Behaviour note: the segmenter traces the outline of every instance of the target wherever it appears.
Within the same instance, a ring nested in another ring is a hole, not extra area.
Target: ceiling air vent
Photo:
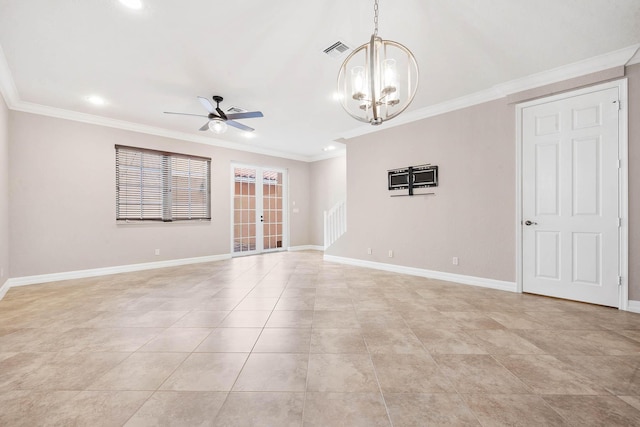
[[[340,41],[335,42],[335,43],[323,50],[323,52],[333,58],[337,58],[341,56],[350,49],[345,43],[341,41]]]

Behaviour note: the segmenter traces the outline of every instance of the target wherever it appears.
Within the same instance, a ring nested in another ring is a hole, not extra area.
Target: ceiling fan
[[[256,130],[234,120],[241,119],[263,117],[263,113],[259,111],[226,113],[218,106],[223,101],[223,97],[216,95],[211,98],[216,102],[215,108],[212,103],[206,98],[198,96],[197,98],[208,112],[209,115],[173,112],[163,112],[166,114],[188,115],[208,118],[208,121],[198,130],[203,131],[210,130],[219,134],[225,132],[228,125],[243,131],[250,132]]]

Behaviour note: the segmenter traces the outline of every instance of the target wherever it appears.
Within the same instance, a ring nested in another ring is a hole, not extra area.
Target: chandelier
[[[338,91],[341,104],[347,113],[357,120],[369,123],[373,125],[378,125],[399,115],[410,105],[416,93],[419,79],[417,62],[411,51],[401,44],[390,40],[384,40],[378,36],[378,0],[374,0],[374,30],[369,42],[362,45],[352,52],[345,60],[340,69],[338,77]]]

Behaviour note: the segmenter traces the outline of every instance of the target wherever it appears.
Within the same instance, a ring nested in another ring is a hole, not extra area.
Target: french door
[[[609,306],[619,306],[621,227],[619,128],[620,95],[618,87],[576,94],[569,94],[549,102],[542,101],[522,109],[522,269],[523,291]]]
[[[232,211],[233,224],[232,229],[232,256],[248,255],[282,250],[287,247],[286,184],[286,171],[252,166],[233,164],[232,169]]]

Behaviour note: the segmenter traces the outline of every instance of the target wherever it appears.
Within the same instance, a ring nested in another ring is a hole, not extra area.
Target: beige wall
[[[289,169],[290,194],[289,203],[291,238],[289,246],[322,245],[322,212],[344,197],[344,175],[348,197],[349,232],[327,252],[334,255],[508,281],[515,281],[515,106],[503,99],[352,139],[348,143],[348,156],[310,164],[17,112],[7,113],[4,103],[0,103],[0,261],[7,264],[12,277],[228,253],[230,242],[230,161]],[[213,157],[213,221],[195,225],[185,223],[118,226],[114,219],[114,144],[134,145]],[[629,256],[630,300],[640,300],[640,166],[640,83],[640,64],[625,69],[629,82]],[[386,187],[386,170],[426,162],[439,165],[441,185],[429,196],[391,198]],[[452,266],[451,257],[459,256],[460,265]],[[10,151],[7,137],[8,127],[11,131]],[[155,248],[161,249],[161,256],[152,255]],[[394,250],[394,258],[386,257],[389,249]],[[300,212],[291,213],[293,201]],[[11,179],[8,191],[7,165]],[[372,255],[365,253],[370,246]]]
[[[329,254],[372,261],[501,280],[513,280],[515,275],[515,177],[514,110],[503,101],[495,101],[352,139],[347,144],[347,179],[348,233],[329,250]],[[395,193],[387,190],[387,170],[426,163],[439,166],[439,186],[432,190],[436,195],[407,197],[389,197]],[[459,266],[451,265],[454,256],[459,258]],[[388,250],[393,250],[394,258],[388,258]],[[367,255],[367,248],[372,248],[372,255]]]
[[[2,286],[9,277],[10,272],[9,267],[9,172],[9,142],[8,119],[9,113],[6,104],[0,95],[0,286]]]
[[[225,254],[230,253],[231,225],[231,199],[230,164],[236,162],[288,169],[290,186],[289,202],[295,201],[299,212],[290,214],[290,246],[308,245],[309,163],[249,153],[76,122],[12,111],[9,116],[11,132],[10,169],[11,204],[9,209],[11,225],[11,277],[17,277],[166,260]],[[184,222],[131,225],[117,225],[115,219],[115,144],[120,144],[212,157],[212,221],[197,223]],[[154,249],[160,249],[160,256],[154,256]]]
[[[328,254],[365,260],[515,282],[515,201],[516,197],[515,172],[515,104],[509,104],[506,98],[352,139],[347,142],[348,233],[328,250]],[[629,85],[629,221],[629,294],[631,300],[640,300],[640,184],[640,68],[639,64],[626,69]],[[386,187],[386,170],[430,162],[440,167],[440,185],[433,196],[402,197],[392,198]],[[562,91],[584,84],[584,78],[562,84]],[[459,257],[459,266],[452,265],[453,256]],[[394,250],[394,258],[388,258],[387,250]],[[373,254],[367,255],[367,248],[372,248]]]
[[[310,207],[310,245],[324,246],[324,211],[331,209],[337,203],[346,199],[346,156],[342,155],[337,157],[314,162],[310,164],[310,192],[311,196]]]

